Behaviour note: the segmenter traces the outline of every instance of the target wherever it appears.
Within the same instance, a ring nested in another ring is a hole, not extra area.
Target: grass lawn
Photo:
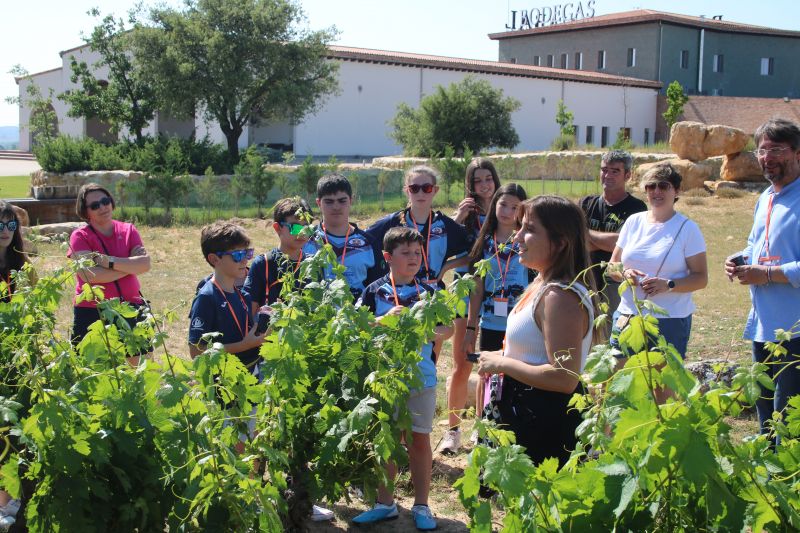
[[[0,177],[0,198],[26,198],[30,196],[30,175],[25,175],[23,176],[4,176]]]
[[[688,361],[714,358],[749,359],[749,344],[740,338],[750,305],[749,293],[746,287],[730,283],[723,274],[722,262],[727,255],[744,247],[751,224],[756,195],[747,195],[740,198],[682,198],[678,205],[679,210],[698,223],[705,237],[708,251],[709,286],[693,295],[697,306],[688,353]],[[168,326],[168,348],[174,353],[187,355],[188,312],[197,282],[211,271],[199,251],[199,226],[160,227],[142,226],[138,228],[152,257],[152,270],[140,278],[145,296],[152,300],[156,308],[175,310],[179,319]],[[461,476],[466,464],[466,453],[453,457],[434,456],[434,468],[431,507],[439,518],[440,530],[445,532],[466,531],[467,517],[451,485]],[[437,418],[431,441],[435,447],[446,428],[446,405],[444,384],[452,365],[450,352],[445,348],[440,359]],[[248,219],[238,220],[247,230],[258,252],[266,251],[278,243],[268,220]],[[342,502],[333,506],[338,516],[332,524],[312,524],[312,531],[340,531],[349,529],[349,519],[367,507],[363,503],[355,501],[351,504]],[[408,511],[413,503],[409,476],[405,473],[399,480],[398,501],[405,510],[391,528],[397,531],[415,531]],[[62,262],[65,253],[64,246],[57,244],[41,244],[34,262],[40,273]],[[72,318],[71,302],[66,297],[58,311],[61,334],[66,335]],[[742,435],[755,433],[757,424],[752,417],[734,421],[737,431]],[[366,227],[378,217],[370,216],[357,219],[360,227]],[[465,441],[471,432],[467,423],[463,432]],[[453,208],[442,209],[447,213]]]

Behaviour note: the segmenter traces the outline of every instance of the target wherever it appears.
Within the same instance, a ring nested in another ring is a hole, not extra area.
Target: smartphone
[[[744,266],[745,264],[744,256],[741,254],[737,254],[729,259],[736,266]]]
[[[480,356],[480,353],[476,352],[470,352],[466,354],[466,360],[472,363],[477,363]]]
[[[265,333],[269,326],[270,321],[271,317],[268,313],[260,312],[258,316],[257,326],[255,331],[256,335],[261,335]]]

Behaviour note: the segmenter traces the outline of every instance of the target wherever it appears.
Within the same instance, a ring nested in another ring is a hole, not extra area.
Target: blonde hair
[[[432,178],[433,182],[433,185],[437,185],[439,177],[437,172],[432,167],[425,165],[417,165],[412,167],[406,171],[404,179],[404,183],[407,185],[414,176],[418,174],[425,174]]]

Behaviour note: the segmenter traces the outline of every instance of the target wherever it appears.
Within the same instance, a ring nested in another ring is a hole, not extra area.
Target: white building
[[[555,119],[557,103],[561,98],[573,113],[579,142],[603,146],[614,142],[620,129],[627,129],[630,139],[637,144],[648,144],[652,141],[656,123],[656,98],[662,83],[594,72],[335,46],[331,46],[329,60],[339,62],[339,94],[328,97],[316,112],[311,113],[299,124],[280,123],[247,127],[240,139],[240,147],[258,143],[288,145],[298,155],[364,157],[398,154],[403,150],[391,139],[389,122],[402,101],[416,108],[421,99],[440,85],[448,85],[470,75],[485,80],[521,102],[521,108],[513,114],[513,123],[521,140],[515,151],[545,150],[560,131]],[[86,45],[61,52],[62,67],[34,74],[30,78],[46,96],[51,88],[56,95],[75,87],[70,80],[71,56],[90,65],[98,61],[99,55]],[[151,135],[161,134],[188,137],[193,131],[199,139],[206,135],[214,142],[226,143],[217,124],[205,124],[199,112],[195,120],[174,120],[160,113],[144,132]],[[54,98],[53,106],[58,118],[58,133],[79,137],[108,138],[108,130],[100,121],[68,118],[66,103]],[[30,150],[32,140],[28,127],[30,110],[23,106],[20,110],[20,150]],[[29,78],[17,78],[20,96],[24,101]],[[95,75],[101,80],[105,72],[101,68]]]

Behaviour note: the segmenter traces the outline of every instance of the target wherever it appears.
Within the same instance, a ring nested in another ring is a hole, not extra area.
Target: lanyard
[[[269,284],[268,276],[269,272],[269,260],[267,254],[264,254],[265,260],[265,286],[267,286],[266,295],[268,300],[268,293],[270,289],[279,283],[281,276],[276,272],[276,280],[271,284]],[[296,277],[297,272],[299,269],[303,256],[303,252],[301,248],[300,254],[295,267],[292,274]],[[288,261],[291,261],[290,257]]]
[[[504,289],[506,288],[506,281],[509,268],[513,255],[513,253],[510,253],[506,262],[505,269],[503,269],[499,256],[499,248],[500,246],[498,242],[496,232],[494,234],[495,254],[501,278],[501,288]],[[507,240],[504,244],[508,244]]]
[[[344,241],[344,246],[341,257],[341,263],[344,267],[346,252],[347,254],[347,246],[351,229],[352,229],[349,223],[348,226]],[[320,226],[323,231],[323,235],[325,239],[326,244],[329,244],[328,235],[327,231],[325,228],[324,223],[321,223]]]
[[[768,203],[766,219],[765,240],[765,253],[762,259],[767,260],[771,260],[769,248],[769,232],[771,219],[771,215],[773,207],[773,202],[775,194],[774,192],[770,194]]]
[[[427,236],[426,245],[423,247],[422,254],[426,270],[425,276],[430,276],[432,273],[429,266],[428,259],[428,253],[430,241],[431,228],[432,224],[432,210],[429,214],[427,226]],[[414,217],[411,209],[409,209],[409,215],[416,228],[419,226]]]
[[[227,298],[226,294],[216,281],[215,277],[212,277],[212,281],[215,286],[220,292],[227,303],[227,307],[233,318],[242,336],[243,340],[249,330],[249,312],[243,297],[239,291],[234,286],[234,289],[238,295],[245,312],[245,328],[243,330],[230,302]]]
[[[389,276],[391,282],[395,304],[399,307],[399,300],[395,283],[392,272],[390,272]],[[419,286],[417,282],[416,278],[414,278],[414,282],[418,298],[420,295]]]

